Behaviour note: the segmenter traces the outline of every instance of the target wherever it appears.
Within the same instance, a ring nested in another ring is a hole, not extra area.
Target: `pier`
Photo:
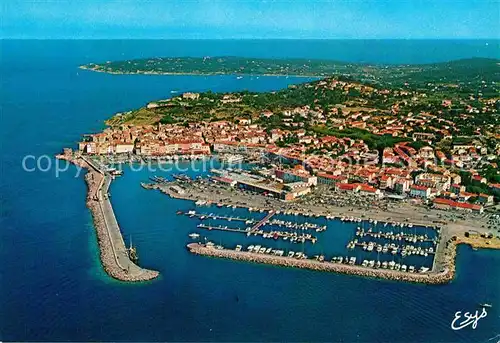
[[[446,268],[439,272],[427,272],[423,273],[411,272],[405,272],[397,270],[387,269],[375,269],[357,265],[337,263],[305,258],[298,258],[281,256],[274,254],[264,254],[239,250],[235,250],[213,247],[208,245],[197,243],[189,243],[186,248],[193,254],[244,261],[250,262],[305,269],[317,271],[331,272],[377,278],[417,283],[432,284],[440,284],[447,283],[453,279],[454,273],[454,268]]]
[[[261,226],[265,225],[267,221],[268,221],[274,216],[276,212],[275,210],[271,210],[266,216],[252,227],[250,231],[252,233],[258,230]]]
[[[208,230],[214,230],[230,232],[245,233],[245,235],[248,231],[249,230],[242,229],[230,228],[222,226],[213,226],[202,224],[200,224],[196,227]]]
[[[112,176],[103,170],[103,168],[84,156],[76,157],[63,155],[59,155],[58,158],[65,159],[88,170],[88,172],[85,177],[88,187],[87,204],[92,214],[97,235],[100,250],[101,262],[106,272],[114,278],[123,281],[147,281],[155,278],[160,274],[156,271],[141,268],[131,261],[110,201],[108,194],[110,185],[112,181]]]
[[[269,219],[272,217],[268,217],[266,221],[262,220],[260,221],[250,218],[246,218],[227,216],[212,214],[214,213],[206,214],[198,213],[193,210],[185,212],[183,211],[177,211],[177,215],[183,215],[187,216],[191,218],[198,218],[201,220],[211,220],[209,219],[217,220],[236,221],[243,222],[246,224],[257,224],[262,221],[261,226],[264,225],[283,227],[290,229],[303,230],[314,230],[318,232],[325,231],[326,229],[326,225],[321,226],[317,224],[307,222],[303,223],[294,223],[294,222],[276,219]]]
[[[182,215],[186,215],[186,216],[199,218],[200,220],[211,219],[217,220],[236,221],[244,222],[247,224],[251,224],[256,222],[256,220],[248,218],[233,217],[229,216],[216,215],[211,213],[209,214],[205,214],[197,213],[193,211],[183,212],[178,210],[177,214]]]
[[[401,241],[403,240],[408,242],[412,242],[416,243],[417,241],[422,242],[434,242],[437,240],[429,238],[425,235],[419,235],[405,234],[401,232],[393,233],[395,232],[381,232],[383,231],[376,232],[368,230],[367,232],[362,229],[358,229],[356,232],[356,236],[362,237],[365,236],[369,236],[375,238],[383,238],[388,240],[397,241]]]
[[[253,230],[249,228],[244,229],[230,228],[226,226],[212,226],[204,224],[198,224],[197,227],[203,229],[209,230],[209,231],[213,230],[230,232],[243,233],[249,236],[253,235],[256,236],[258,235],[264,238],[276,239],[281,238],[285,240],[290,240],[290,242],[300,243],[303,242],[310,241],[314,244],[317,240],[317,238],[309,234],[305,234],[297,235],[296,233],[292,233],[279,231],[274,231],[266,232],[262,230]]]

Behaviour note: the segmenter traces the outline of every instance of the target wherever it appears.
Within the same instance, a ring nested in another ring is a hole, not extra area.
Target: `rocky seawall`
[[[114,243],[105,219],[101,202],[104,200],[98,195],[104,184],[105,178],[103,174],[92,167],[81,158],[76,158],[71,155],[63,154],[65,155],[58,155],[57,158],[66,160],[74,164],[87,170],[85,179],[87,186],[87,195],[86,204],[90,211],[93,218],[94,227],[96,232],[100,254],[101,263],[106,273],[117,280],[129,282],[136,282],[152,280],[159,276],[159,272],[138,267],[129,259],[124,246],[118,246]]]
[[[415,283],[432,284],[444,284],[450,282],[454,276],[454,268],[446,268],[443,271],[435,273],[410,273],[384,269],[374,269],[353,265],[340,264],[331,262],[320,262],[315,260],[305,259],[299,259],[247,252],[224,249],[217,249],[213,247],[208,247],[203,244],[197,243],[192,243],[187,245],[188,250],[192,253],[199,255],[243,261],[275,265],[285,267],[289,267],[313,270],[317,271],[330,272],[376,278]]]

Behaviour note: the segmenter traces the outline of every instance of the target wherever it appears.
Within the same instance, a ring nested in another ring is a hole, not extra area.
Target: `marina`
[[[389,222],[381,222],[366,220],[359,218],[343,218],[328,216],[306,216],[284,211],[262,211],[258,209],[235,208],[231,206],[224,206],[203,204],[208,209],[201,212],[194,209],[180,210],[175,213],[191,220],[196,219],[200,221],[195,227],[201,230],[198,242],[203,243],[218,242],[217,247],[232,246],[242,246],[238,250],[257,253],[319,261],[325,261],[329,263],[354,265],[360,268],[415,272],[434,272],[434,257],[439,239],[439,230],[433,227],[423,227],[411,224],[401,225],[393,225]],[[242,239],[240,235],[232,237],[231,233],[237,233],[247,236]]]
[[[448,269],[435,273],[429,273],[424,267],[418,270],[412,266],[397,270],[391,267],[385,268],[370,268],[368,263],[364,261],[361,266],[351,263],[352,259],[347,263],[339,260],[338,263],[326,261],[320,256],[311,259],[302,253],[289,252],[285,257],[285,251],[279,250],[274,250],[264,246],[248,247],[246,252],[240,244],[234,249],[227,249],[223,246],[212,243],[203,244],[199,243],[189,243],[186,248],[193,254],[265,264],[269,264],[287,267],[306,269],[317,271],[330,272],[377,278],[417,283],[432,284],[441,284],[449,282],[454,277],[454,269]]]
[[[418,269],[415,266],[411,265],[400,264],[393,261],[388,262],[386,261],[382,262],[373,260],[369,260],[357,261],[356,257],[344,257],[340,256],[332,258],[330,262],[326,261],[324,255],[315,255],[311,257],[302,252],[289,250],[276,249],[263,245],[249,245],[245,248],[239,243],[234,250],[237,251],[246,251],[252,253],[280,256],[284,256],[288,258],[303,259],[315,260],[321,262],[342,264],[354,266],[354,265],[367,268],[380,269],[385,269],[411,273],[425,273],[429,271],[429,268],[423,266]],[[205,247],[221,250],[226,249],[223,245],[216,245],[212,242],[204,243]]]

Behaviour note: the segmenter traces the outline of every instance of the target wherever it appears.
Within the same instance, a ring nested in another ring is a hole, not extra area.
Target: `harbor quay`
[[[454,237],[445,242],[443,252],[444,267],[442,270],[423,273],[419,272],[409,272],[389,269],[369,268],[339,261],[328,261],[319,259],[306,259],[302,253],[299,257],[290,257],[260,252],[243,251],[242,246],[238,245],[235,249],[228,249],[220,245],[216,245],[208,243],[194,242],[187,245],[188,251],[194,254],[218,258],[222,258],[264,264],[268,264],[285,267],[306,269],[315,271],[330,272],[341,274],[345,274],[413,283],[429,284],[430,285],[445,284],[453,280],[455,274],[457,249],[458,245],[463,244],[469,245],[475,248],[483,248],[500,249],[500,239],[496,238],[484,239],[484,237],[475,236],[473,237]]]
[[[374,216],[366,210],[362,215],[333,207],[323,208],[305,205],[300,207],[295,204],[238,192],[229,196],[220,188],[215,189],[207,188],[203,190],[199,188],[194,189],[187,180],[168,182],[160,180],[154,184],[141,184],[145,189],[157,189],[173,198],[190,200],[201,206],[211,204],[221,207],[246,208],[250,211],[299,215],[307,217],[323,217],[327,219],[336,219],[367,224],[378,222],[378,227],[387,225],[389,230],[384,232],[364,230],[358,226],[356,233],[360,236],[364,235],[367,239],[380,238],[397,243],[379,243],[372,246],[374,252],[383,249],[379,254],[383,255],[387,244],[389,256],[419,255],[432,256],[432,265],[421,269],[393,262],[371,264],[371,260],[363,261],[363,264],[349,263],[345,258],[343,263],[335,258],[330,263],[321,254],[314,259],[307,258],[303,253],[298,260],[296,256],[275,256],[270,248],[266,248],[264,254],[255,252],[244,252],[241,245],[235,250],[227,249],[220,245],[212,247],[200,242],[199,245],[189,245],[189,251],[196,254],[284,266],[326,271],[403,281],[431,284],[440,284],[448,282],[454,278],[455,269],[456,245],[461,244],[471,244],[469,239],[464,239],[464,234],[477,226],[458,223],[440,221],[434,210],[428,211],[420,217],[411,212],[396,213],[392,212],[378,213]],[[243,221],[254,226],[257,221],[249,218],[229,217],[198,213],[194,210],[182,214],[193,218]],[[370,251],[370,242],[358,241],[350,241],[347,249],[355,247]],[[497,244],[483,238],[474,243],[476,247],[496,248]],[[415,235],[413,227],[434,230],[436,236]],[[212,229],[227,231],[233,231],[223,225]],[[250,226],[247,231],[239,229],[236,231],[253,235]],[[405,233],[393,229],[398,227],[405,228]],[[267,233],[269,237],[276,239],[272,231]],[[396,241],[407,242],[402,245]],[[416,250],[419,244],[421,249]],[[415,239],[419,242],[415,245]]]
[[[100,255],[101,264],[108,275],[118,280],[128,282],[136,282],[152,280],[159,276],[159,272],[152,270],[141,268],[131,260],[131,252],[135,252],[134,247],[127,248],[125,244],[112,207],[108,195],[108,191],[112,180],[112,176],[103,171],[94,163],[88,159],[82,156],[75,156],[71,154],[62,154],[55,157],[66,160],[78,166],[87,170],[85,177],[87,185],[87,197],[86,204],[90,211],[93,218],[94,226],[96,231]]]
[[[371,269],[356,265],[343,264],[325,261],[320,261],[312,259],[300,259],[289,257],[264,254],[226,249],[222,247],[211,246],[207,244],[197,243],[189,243],[187,248],[191,253],[199,255],[243,261],[304,269],[327,272],[332,272],[342,274],[347,274],[366,277],[378,278],[415,283],[434,284],[442,284],[447,283],[453,279],[455,270],[454,268],[445,268],[443,271],[435,273],[410,273],[392,270],[382,269]],[[450,247],[450,251],[455,248],[455,243]]]

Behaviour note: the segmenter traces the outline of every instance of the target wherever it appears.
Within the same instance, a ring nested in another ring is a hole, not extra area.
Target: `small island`
[[[314,216],[361,223],[355,233],[361,237],[347,242],[347,249],[361,249],[403,258],[410,255],[432,257],[432,265],[418,266],[369,260],[360,261],[348,256],[336,256],[328,262],[322,254],[312,259],[302,252],[291,251],[284,257],[284,251],[261,246],[249,246],[245,252],[240,244],[234,249],[203,242],[189,244],[188,249],[195,254],[405,281],[435,284],[448,282],[454,277],[456,245],[463,243],[476,247],[498,248],[500,188],[500,133],[499,60],[473,59],[425,65],[377,66],[306,60],[274,60],[228,57],[208,58],[161,58],[88,64],[80,68],[101,72],[121,74],[270,75],[316,76],[318,80],[295,85],[273,92],[259,92],[197,93],[188,91],[148,103],[144,107],[115,115],[106,122],[109,127],[102,132],[85,135],[75,152],[69,151],[60,157],[78,163],[84,161],[90,171],[101,174],[110,182],[106,168],[92,167],[92,161],[99,159],[106,165],[127,162],[171,161],[216,158],[222,161],[248,161],[256,166],[250,171],[228,169],[212,170],[209,179],[190,180],[186,175],[176,175],[176,180],[169,182],[157,177],[152,184],[140,183],[145,189],[158,189],[170,197],[219,206],[242,207],[268,213],[258,224],[251,217],[243,220],[255,225],[244,230],[201,224],[200,229],[227,231],[304,243],[313,244],[320,238],[312,234],[286,232],[299,224],[274,222],[288,229],[269,232],[260,228],[275,214]],[[99,236],[103,263],[109,274],[124,280],[156,278],[157,272],[142,270],[127,275],[122,265],[115,274],[105,258],[114,247]],[[99,212],[104,194],[88,204],[99,228]],[[205,214],[190,211],[190,217],[206,218]],[[385,238],[387,243],[365,240]],[[89,182],[89,192],[95,192],[94,186]],[[314,226],[308,225],[301,228],[309,230]]]

